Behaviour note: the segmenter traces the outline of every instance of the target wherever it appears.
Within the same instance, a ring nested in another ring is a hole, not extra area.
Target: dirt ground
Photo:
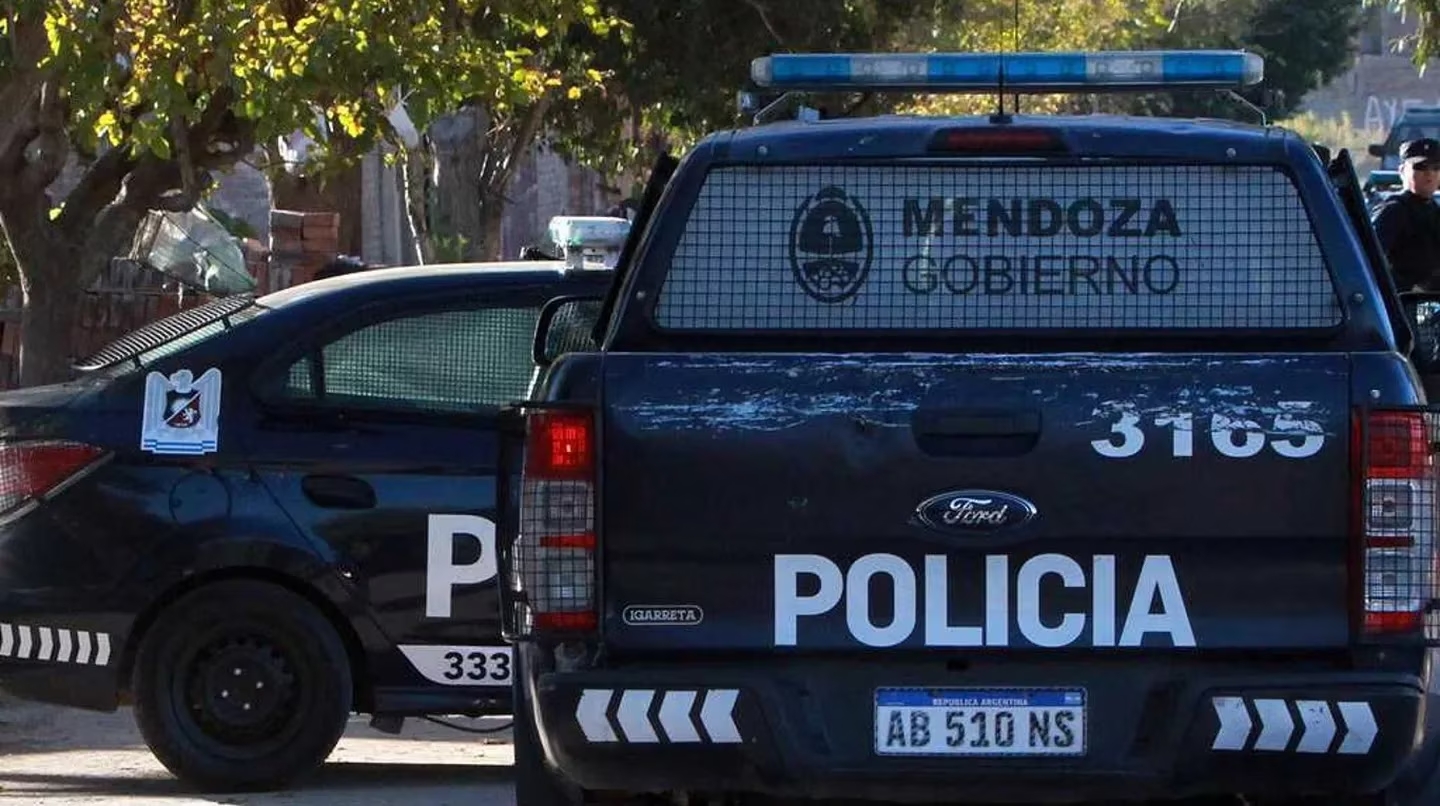
[[[467,734],[416,720],[408,720],[400,737],[380,733],[368,727],[368,718],[355,717],[327,763],[314,777],[290,790],[265,794],[209,796],[186,790],[152,757],[136,730],[129,710],[100,714],[20,702],[0,695],[0,805],[73,806],[80,804],[183,806],[210,804],[317,806],[360,804],[370,806],[514,806],[510,766],[513,760],[508,731],[487,735]],[[508,717],[482,720],[456,720],[470,728],[506,725]]]

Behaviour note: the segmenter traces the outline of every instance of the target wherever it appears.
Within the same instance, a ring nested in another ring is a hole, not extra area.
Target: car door
[[[305,338],[267,368],[256,386],[259,399],[250,452],[257,476],[358,595],[400,655],[377,660],[371,672],[378,686],[413,685],[425,680],[442,685],[509,687],[509,649],[500,638],[494,535],[496,416],[501,406],[526,396],[533,374],[531,347],[539,310],[548,297],[546,289],[531,287],[468,296],[387,303],[357,311]]]

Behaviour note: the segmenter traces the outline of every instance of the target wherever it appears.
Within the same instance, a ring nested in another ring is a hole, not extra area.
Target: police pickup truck
[[[1434,730],[1425,724],[1436,636],[1436,421],[1408,355],[1413,334],[1369,225],[1348,152],[1327,161],[1291,131],[1225,121],[1000,114],[972,117],[893,117],[775,122],[707,136],[682,160],[659,164],[601,318],[599,347],[550,364],[503,440],[500,551],[507,636],[515,640],[518,806],[574,804],[594,793],[656,793],[664,803],[731,804],[759,797],[920,802],[1106,802],[1216,797],[1225,802],[1405,803],[1434,762]],[[753,63],[758,85],[796,91],[948,90],[1017,92],[1239,86],[1260,81],[1263,61],[1242,51],[1080,54],[774,55]]]
[[[81,362],[82,377],[70,383],[0,393],[0,689],[18,697],[101,711],[130,702],[143,736],[164,766],[192,785],[218,790],[280,787],[325,760],[353,712],[372,714],[375,727],[395,733],[406,716],[501,715],[511,712],[511,652],[500,635],[494,525],[495,419],[502,404],[527,393],[536,373],[534,337],[546,301],[568,294],[604,294],[614,268],[583,260],[587,251],[618,251],[626,221],[560,218],[551,231],[569,250],[564,259],[381,269],[298,285],[263,297],[225,297],[143,327]]]

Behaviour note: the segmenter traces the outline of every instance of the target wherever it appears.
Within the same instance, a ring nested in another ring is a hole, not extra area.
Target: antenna
[[[1020,0],[1014,0],[1013,5],[1014,52],[1019,52],[1020,48],[1020,15],[1019,4]],[[1020,105],[1019,94],[1017,93],[1014,99],[1015,112],[1020,114]]]
[[[997,89],[998,111],[992,115],[990,119],[992,123],[1007,123],[1011,122],[1011,117],[1005,113],[1005,65],[1003,57],[1001,58],[997,73]]]

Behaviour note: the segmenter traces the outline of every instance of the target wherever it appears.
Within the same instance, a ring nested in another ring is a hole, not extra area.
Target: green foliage
[[[433,262],[443,264],[465,262],[468,252],[469,241],[464,235],[456,234],[452,235],[444,234],[439,234],[431,236],[431,243],[433,251],[431,258]]]
[[[1402,38],[1394,44],[1398,50],[1407,50],[1411,53],[1412,61],[1423,75],[1430,60],[1440,55],[1440,0],[1363,0],[1363,7],[1368,8],[1382,6],[1401,15],[1406,19],[1414,18],[1417,28],[1414,35]]]
[[[748,75],[751,60],[766,53],[790,51],[859,51],[885,48],[903,29],[960,20],[969,3],[958,0],[721,0],[599,0],[605,12],[628,22],[628,42],[617,34],[577,31],[570,41],[575,51],[594,54],[592,66],[606,77],[596,88],[584,92],[577,103],[555,108],[548,122],[558,150],[618,180],[626,192],[641,178],[656,148],[684,149],[706,132],[736,124],[735,95]]]
[[[1188,0],[1174,9],[1173,23],[1156,42],[1155,47],[1247,49],[1265,58],[1264,84],[1238,92],[1242,97],[1264,110],[1271,118],[1288,117],[1298,110],[1306,94],[1338,77],[1351,65],[1355,52],[1355,39],[1362,22],[1362,7],[1353,0]],[[1258,116],[1232,100],[1213,93],[1190,93],[1159,94],[1142,99],[1142,108],[1174,115],[1223,117],[1258,123]]]
[[[468,101],[482,101],[498,115],[547,93],[580,94],[603,78],[577,57],[561,63],[545,57],[558,49],[561,34],[573,27],[624,40],[624,27],[587,0],[406,0],[255,0],[246,4],[227,0],[52,0],[43,6],[12,2],[8,3],[10,14],[42,14],[51,52],[42,66],[58,78],[69,100],[72,141],[85,152],[111,146],[168,159],[176,154],[176,125],[193,123],[218,100],[253,127],[256,142],[266,143],[299,129],[319,142],[332,133],[353,154],[394,133],[386,114],[402,96],[418,127]]]

